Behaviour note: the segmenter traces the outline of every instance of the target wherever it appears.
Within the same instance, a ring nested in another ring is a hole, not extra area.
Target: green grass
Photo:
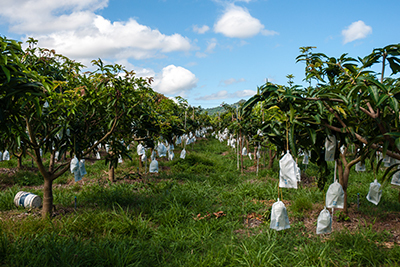
[[[324,194],[315,187],[301,187],[297,190],[284,189],[282,193],[285,201],[289,201],[288,210],[291,228],[277,232],[269,228],[270,207],[263,203],[277,198],[277,166],[272,170],[260,169],[259,175],[248,171],[242,176],[236,166],[236,156],[231,149],[213,138],[208,141],[202,140],[187,148],[187,158],[183,160],[176,156],[175,161],[159,161],[160,167],[167,166],[170,170],[135,181],[109,183],[104,173],[107,169],[102,160],[86,166],[88,174],[84,183],[71,183],[73,176],[68,173],[56,180],[53,192],[58,215],[51,220],[43,219],[32,210],[27,216],[26,210],[14,206],[13,199],[17,191],[25,190],[42,196],[38,174],[22,172],[15,175],[13,180],[3,176],[3,184],[14,184],[0,191],[0,266],[338,266],[398,266],[400,248],[396,245],[389,250],[384,244],[392,239],[390,233],[373,231],[371,224],[352,231],[335,231],[327,237],[317,236],[314,230],[307,229],[303,220],[312,210],[315,203],[324,203]],[[367,173],[356,173],[352,171],[349,186],[349,204],[355,204],[357,192],[362,196],[360,212],[375,217],[385,218],[388,212],[399,212],[398,188],[388,185],[384,187],[384,194],[378,207],[370,203],[365,198],[374,176]],[[244,219],[252,213],[261,214],[264,220],[255,228],[247,227]],[[116,177],[136,168],[135,162],[126,161],[116,169]],[[317,168],[310,165],[306,173],[311,176]],[[0,167],[11,166],[16,163],[0,163]],[[249,167],[253,162],[246,157],[245,162]],[[77,200],[77,209],[73,208],[75,196]],[[219,217],[213,214],[221,211],[223,215]],[[328,187],[334,177],[328,177]],[[23,184],[24,176],[28,184]],[[231,152],[222,156],[225,151]]]

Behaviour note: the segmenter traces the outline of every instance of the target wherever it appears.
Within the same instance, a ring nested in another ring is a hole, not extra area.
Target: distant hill
[[[225,111],[225,110],[222,106],[218,106],[218,107],[204,109],[203,112],[208,112],[208,115],[212,116],[213,115],[218,114],[218,112],[222,112],[221,113]],[[242,103],[246,102],[246,100],[242,99],[235,103],[230,105],[231,106],[235,108],[241,104]]]

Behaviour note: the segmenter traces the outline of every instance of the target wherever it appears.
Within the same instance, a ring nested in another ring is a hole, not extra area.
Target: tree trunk
[[[18,156],[16,156],[17,158],[17,167],[19,170],[22,169],[22,155]]]
[[[253,153],[254,159],[254,166],[257,166],[257,151],[258,149],[254,143],[254,153],[253,151],[254,155]]]
[[[53,172],[54,168],[55,160],[55,151],[52,151],[50,156],[49,167],[49,172]]]
[[[109,172],[108,171],[109,176],[109,180],[112,182],[116,181],[115,180],[114,166],[110,165]]]
[[[241,171],[242,175],[244,171],[243,160],[243,153],[242,155],[243,148],[243,144],[244,142],[243,137],[241,133],[241,130],[240,133],[240,141],[241,139],[240,144],[240,155]]]
[[[347,197],[347,195],[348,182],[350,171],[349,164],[346,164],[344,169],[343,176],[343,182],[342,186],[344,191],[344,206],[343,211],[347,216],[348,212]]]
[[[347,163],[347,161],[344,161],[339,159],[338,161],[337,159],[337,171],[339,178],[339,182],[341,185],[343,189],[344,193],[344,202],[343,213],[347,215],[348,214],[347,195],[348,181],[349,179],[350,169],[355,163],[353,162],[357,162],[357,160],[350,162],[352,163]],[[343,154],[342,158],[342,160],[344,156]]]
[[[53,208],[53,199],[52,186],[53,180],[49,177],[45,177],[44,180],[43,198],[42,217],[51,217]]]
[[[237,169],[238,171],[240,167],[238,166],[240,165],[239,162],[239,155],[240,151],[239,153],[240,148],[239,135],[238,133],[237,137],[236,148],[237,154],[236,152],[237,156]]]
[[[274,152],[274,154],[272,154],[272,150],[270,148],[269,153],[269,158],[268,165],[267,169],[272,169],[274,160],[277,154],[277,151]]]
[[[139,160],[139,170],[142,169],[143,165],[141,159],[141,155],[138,156]]]

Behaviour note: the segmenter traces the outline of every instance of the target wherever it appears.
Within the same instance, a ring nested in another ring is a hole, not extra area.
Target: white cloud
[[[66,1],[38,0],[3,0],[1,6],[0,15],[3,19],[11,24],[11,31],[22,34],[27,32],[32,33],[48,33],[54,31],[61,31],[74,29],[84,23],[89,23],[92,19],[94,15],[94,11],[101,9],[107,6],[108,0],[70,0]]]
[[[343,42],[345,44],[359,39],[363,39],[367,37],[367,35],[371,34],[372,32],[372,27],[366,25],[363,21],[359,20],[359,21],[354,22],[349,26],[346,29],[342,30]]]
[[[235,94],[236,96],[241,98],[246,97],[252,96],[256,94],[257,92],[253,90],[241,90],[243,91],[239,91],[235,92]]]
[[[195,56],[196,54],[196,57],[200,58],[204,58],[207,57],[207,54],[199,52],[196,52]]]
[[[170,65],[162,69],[162,74],[156,75],[154,80],[153,87],[156,91],[168,95],[179,95],[183,96],[190,90],[196,87],[198,80],[194,74],[188,70],[184,68],[179,66]]]
[[[174,97],[167,97],[170,99],[176,104],[179,105],[179,101]]]
[[[68,56],[81,58],[88,57],[107,57],[112,56],[118,58],[129,58],[142,59],[155,57],[160,53],[166,53],[176,51],[187,51],[191,49],[190,41],[186,38],[178,34],[168,35],[161,34],[158,30],[153,30],[147,26],[141,25],[135,20],[131,19],[126,22],[112,22],[100,16],[96,16],[92,21],[92,25],[86,25],[72,31],[61,31],[38,37],[41,45],[43,44],[48,47],[54,47],[58,52]]]
[[[212,38],[208,43],[208,44],[207,48],[205,52],[208,53],[212,53],[215,48],[217,44],[217,40],[214,38]]]
[[[251,16],[247,9],[230,4],[225,10],[224,13],[214,25],[214,30],[216,33],[220,33],[228,37],[235,38],[247,38],[252,37],[260,33],[264,34],[273,35],[278,33],[264,29],[265,26],[257,19]]]
[[[220,83],[222,86],[226,86],[237,83],[243,82],[247,81],[243,78],[238,79],[232,78],[225,80],[220,82]]]
[[[126,59],[121,59],[114,62],[117,64],[119,64],[123,66],[129,71],[133,70],[135,72],[135,76],[138,77],[148,78],[149,77],[155,77],[155,73],[153,69],[147,68],[139,67],[132,64]]]
[[[233,93],[228,93],[228,91],[224,90],[223,90],[216,93],[197,98],[194,100],[216,100],[220,99],[239,98],[243,98],[252,96],[257,93],[253,90],[247,90],[237,91]]]
[[[154,57],[163,57],[163,54],[176,51],[188,51],[193,48],[189,39],[178,34],[166,35],[159,31],[138,23],[134,18],[127,21],[112,22],[93,12],[107,6],[108,0],[65,0],[61,1],[45,0],[6,0],[0,11],[1,18],[10,24],[10,30],[17,33],[24,33],[39,40],[39,46],[52,48],[57,52],[72,58],[81,60],[97,58],[125,58],[144,59]]]
[[[205,25],[201,26],[203,27],[199,27],[196,25],[193,26],[193,31],[199,34],[203,34],[209,30],[210,29],[209,26]]]
[[[186,64],[185,65],[185,66],[190,67],[195,66],[199,63],[193,61],[191,62],[190,62]]]
[[[209,53],[213,53],[215,48],[217,45],[217,40],[214,38],[210,39],[212,40],[207,41],[207,47],[204,52],[197,52],[195,53],[196,57],[200,58],[204,58],[208,56]]]
[[[216,93],[197,98],[194,100],[213,100],[229,98],[228,96],[228,92],[225,90],[221,90],[223,91],[220,91]]]
[[[271,30],[263,29],[261,32],[262,35],[267,36],[279,35],[279,33],[275,31]]]

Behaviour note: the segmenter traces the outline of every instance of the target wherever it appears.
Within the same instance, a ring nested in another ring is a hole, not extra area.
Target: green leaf
[[[399,117],[399,104],[397,99],[395,98],[390,98],[389,102],[390,106],[394,111],[395,112],[396,120],[397,121]]]
[[[312,128],[307,128],[311,138],[313,144],[317,143],[316,142],[317,135],[315,130]]]
[[[5,66],[1,65],[1,67],[3,71],[6,76],[7,80],[7,82],[10,82],[11,77],[10,72]]]
[[[396,58],[390,57],[392,58],[387,58],[388,61],[393,74],[398,74],[396,73],[400,72],[400,65],[397,63],[400,63],[398,59]],[[398,62],[395,62],[396,61]]]
[[[400,138],[396,138],[395,140],[395,144],[397,148],[400,148]]]
[[[42,106],[40,105],[39,98],[35,97],[33,100],[35,105],[37,116],[40,117],[42,113]]]
[[[387,177],[390,177],[396,172],[400,170],[397,170],[397,168],[400,164],[394,164],[392,165],[386,169],[382,177],[381,176],[381,181],[382,183],[385,182]],[[393,170],[395,167],[395,171],[392,172],[390,176],[388,176],[389,172]]]
[[[379,101],[379,97],[378,90],[376,86],[368,86],[367,89],[369,91],[370,95],[375,103],[377,103]]]
[[[383,97],[382,95],[376,105],[378,106],[382,104],[385,100],[389,98],[389,96],[387,95],[383,95]]]
[[[385,155],[386,157],[386,153],[389,146],[389,142],[387,139],[384,143],[382,151],[384,157]]]
[[[375,172],[376,176],[377,175],[381,164],[382,164],[383,160],[383,158],[379,160],[376,167]]]
[[[294,117],[295,111],[292,104],[290,103],[289,102],[290,110],[290,122],[293,123],[293,119]]]

